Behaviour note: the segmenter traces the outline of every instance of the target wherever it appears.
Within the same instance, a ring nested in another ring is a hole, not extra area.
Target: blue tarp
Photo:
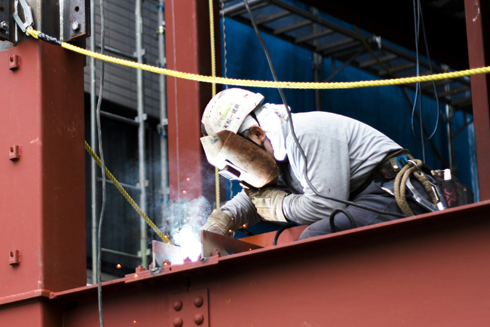
[[[423,159],[422,143],[413,135],[411,120],[412,108],[399,86],[364,88],[321,91],[322,110],[340,114],[357,119],[379,130],[410,151],[414,157]],[[251,27],[226,18],[225,22],[226,40],[226,65],[227,77],[234,78],[262,80],[273,80],[266,58],[255,33]],[[309,51],[262,32],[263,39],[269,50],[279,81],[313,81],[313,54]],[[469,127],[465,129],[454,138],[454,155],[455,175],[473,190],[478,201],[475,144],[473,127],[471,123]],[[438,124],[438,129],[432,141],[446,162],[449,162],[446,121],[443,115],[445,108],[444,104],[440,104],[438,109],[435,100],[425,97],[422,102],[424,123],[428,131],[432,131],[437,121],[437,109],[441,113]],[[294,112],[315,111],[314,90],[284,90],[288,103]],[[331,81],[352,81],[371,80],[379,78],[353,67],[349,66]],[[437,157],[428,142],[424,142],[426,163],[433,169],[447,168]],[[264,88],[248,88],[249,90],[262,93],[265,97],[265,102],[274,103],[282,103],[277,89]],[[334,61],[330,58],[324,58],[320,77],[324,80],[333,73],[333,66],[339,68],[343,63]],[[465,124],[463,112],[456,112],[452,124],[453,132]],[[222,71],[225,72],[224,62],[223,33],[221,33],[222,49]],[[234,181],[232,189],[234,194],[241,189]],[[419,123],[415,121],[414,125],[415,131],[420,135]],[[228,183],[227,192],[229,199],[231,194]],[[408,91],[413,101],[415,93]],[[471,115],[467,115],[466,120],[472,119]]]

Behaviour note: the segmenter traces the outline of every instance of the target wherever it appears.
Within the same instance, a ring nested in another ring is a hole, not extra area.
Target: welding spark
[[[182,251],[182,256],[181,261],[187,257],[188,257],[193,261],[197,261],[201,251],[200,233],[191,227],[186,225],[181,229],[179,233],[174,236],[175,240],[175,243],[179,245]]]

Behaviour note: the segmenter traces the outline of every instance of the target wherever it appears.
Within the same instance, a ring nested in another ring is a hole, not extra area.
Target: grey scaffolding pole
[[[92,220],[91,218],[92,230],[92,284],[97,280],[96,276],[97,256],[97,219],[96,196],[96,190],[97,186],[96,173],[97,166],[94,160],[91,160],[91,212]],[[96,142],[95,112],[96,108],[96,82],[95,59],[90,56],[90,101],[91,105],[90,120],[90,130],[91,136],[90,141],[92,149],[97,149]],[[90,0],[90,28],[92,34],[90,40],[90,50],[95,52],[95,42],[96,44],[95,35],[95,0]]]
[[[147,212],[146,197],[146,185],[145,148],[145,128],[146,114],[144,113],[143,88],[143,72],[139,68],[136,72],[137,80],[137,99],[138,121],[139,125],[138,130],[138,150],[139,172],[140,200],[140,207],[143,212]],[[136,47],[136,55],[138,63],[143,63],[143,59],[142,32],[143,28],[142,23],[142,0],[136,0],[135,7],[135,25]],[[146,223],[142,217],[140,220],[140,253],[143,267],[148,268],[147,251],[147,231]]]
[[[162,207],[161,226],[164,226],[167,218],[166,215],[169,197],[168,176],[168,154],[167,131],[168,122],[167,113],[166,81],[166,76],[160,73],[159,78],[160,104],[160,145],[161,167],[161,183]],[[163,68],[166,68],[165,42],[165,31],[164,8],[164,0],[158,0],[158,23],[159,25],[157,30],[158,40],[158,51],[159,49],[158,65]]]
[[[146,198],[146,188],[148,183],[146,179],[145,152],[145,129],[146,115],[144,112],[144,101],[143,78],[142,71],[137,69],[137,109],[138,115],[134,121],[128,118],[107,112],[101,111],[102,116],[125,123],[138,126],[138,148],[139,170],[139,182],[137,186],[125,185],[125,187],[133,188],[140,191],[140,200],[139,206],[145,213],[147,211]],[[97,244],[97,206],[96,208],[97,182],[101,179],[96,176],[97,167],[95,161],[91,161],[91,205],[92,227],[92,280],[96,280]],[[136,51],[134,56],[122,52],[104,45],[105,50],[124,57],[133,58],[142,64],[144,53],[142,42],[143,42],[142,35],[143,31],[142,24],[142,7],[141,0],[136,0],[135,7],[135,25]],[[90,57],[90,80],[91,118],[91,143],[93,148],[96,149],[95,108],[96,104],[96,72],[95,59]],[[136,255],[129,254],[118,251],[104,249],[104,251],[129,257],[136,257],[141,258],[141,262],[144,267],[148,268],[148,262],[147,257],[148,253],[147,229],[145,220],[141,219],[140,226],[140,252]],[[94,51],[101,46],[96,44],[95,21],[95,0],[90,0],[91,29],[92,33],[90,41],[90,49]]]

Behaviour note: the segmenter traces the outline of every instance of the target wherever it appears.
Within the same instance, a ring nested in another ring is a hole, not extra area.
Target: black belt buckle
[[[405,166],[408,162],[408,157],[407,159],[406,155],[402,155],[397,157],[396,156],[396,161],[400,169],[404,168],[402,167]]]

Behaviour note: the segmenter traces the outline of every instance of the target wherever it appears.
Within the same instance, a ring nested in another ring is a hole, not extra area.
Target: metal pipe
[[[242,3],[238,3],[238,4],[227,7],[229,8],[224,9],[220,12],[220,16],[221,15],[232,17],[247,12],[245,5]],[[261,0],[250,0],[248,1],[247,1],[250,8],[252,10],[268,5],[268,2]]]
[[[317,53],[313,53],[313,67],[314,81],[316,82],[320,82],[321,80],[321,73],[323,57],[319,54]],[[316,89],[314,90],[315,100],[315,110],[317,111],[321,111],[322,109],[321,94],[321,90],[320,89]]]
[[[119,184],[125,188],[132,189],[140,191],[142,189],[138,186],[135,186],[130,184],[124,183],[119,182]],[[110,180],[111,179],[106,179],[106,183],[113,184],[115,183]],[[97,181],[100,182],[102,181],[102,178],[98,177],[97,176]]]
[[[119,56],[134,60],[138,59],[137,58],[134,54],[130,54],[115,48],[108,46],[104,45],[104,51],[119,55]],[[102,47],[100,46],[102,45],[98,44],[96,45],[97,49],[100,49]]]
[[[329,82],[346,68],[350,65],[350,63],[358,57],[364,50],[365,49],[359,49],[357,52],[346,61],[344,63],[339,69],[335,69],[331,75],[326,79],[322,82]]]
[[[429,139],[431,140],[428,140],[430,145],[431,145],[432,149],[438,158],[440,160],[443,167],[448,167],[448,165],[445,160],[440,153],[439,154],[438,148],[433,141],[433,139]],[[406,87],[401,88],[407,101],[410,105],[410,111],[413,107],[413,102],[408,92]],[[426,125],[424,125],[420,127],[423,128],[424,134],[425,135],[430,135],[425,126]],[[416,120],[419,121],[419,114],[416,110],[414,113],[415,117]]]
[[[453,169],[453,152],[452,131],[452,124],[451,126],[452,120],[452,112],[450,107],[451,106],[446,104],[445,106],[446,114],[446,125],[448,144],[448,149],[449,163],[449,167],[452,171]]]
[[[313,52],[313,77],[315,82],[321,82],[321,71],[322,69],[323,57],[318,53]],[[315,109],[317,111],[322,111],[321,93],[321,89],[314,89]],[[318,24],[313,24],[311,32],[315,35],[318,31]],[[319,13],[318,8],[311,7],[310,9],[313,14],[318,15]],[[313,45],[318,48],[318,39],[313,40]]]
[[[92,280],[95,285],[97,278],[96,274],[97,272],[97,222],[96,189],[97,185],[96,176],[97,168],[95,160],[91,160],[91,214],[92,218],[91,222],[92,226]],[[97,150],[96,141],[95,113],[96,107],[96,82],[95,59],[90,56],[90,102],[91,106],[90,117],[90,133],[91,147]],[[90,44],[90,50],[95,51],[96,36],[95,33],[95,0],[90,0],[90,27],[91,31]]]
[[[472,119],[468,121],[466,117],[466,113],[464,113],[465,119],[464,117],[465,124],[457,130],[456,131],[452,133],[451,138],[454,139],[458,134],[464,130],[471,124],[475,121]]]
[[[160,89],[160,136],[160,152],[161,174],[162,213],[161,219],[161,226],[164,226],[167,218],[167,209],[169,197],[168,164],[168,152],[167,127],[168,123],[167,112],[166,78],[166,76],[160,73],[159,77]],[[166,67],[165,40],[165,30],[164,7],[164,0],[159,0],[158,5],[158,21],[159,27],[158,40],[159,58],[158,60],[161,67]]]
[[[105,117],[122,122],[132,125],[139,125],[138,121],[128,118],[118,115],[114,114],[104,111],[100,111],[101,116]]]
[[[132,258],[140,258],[140,256],[132,254],[119,251],[103,248],[101,248],[101,251],[104,252],[117,255],[124,256]]]
[[[138,121],[139,125],[138,130],[138,148],[139,170],[139,184],[141,189],[140,198],[140,207],[144,213],[147,211],[146,188],[145,149],[145,121],[143,97],[143,71],[138,69],[136,72],[137,78],[137,99]],[[143,63],[142,27],[142,0],[136,0],[135,7],[135,26],[136,48],[136,55],[138,63]],[[143,267],[148,268],[147,251],[147,236],[146,223],[141,217],[140,222],[140,244],[142,264]]]

